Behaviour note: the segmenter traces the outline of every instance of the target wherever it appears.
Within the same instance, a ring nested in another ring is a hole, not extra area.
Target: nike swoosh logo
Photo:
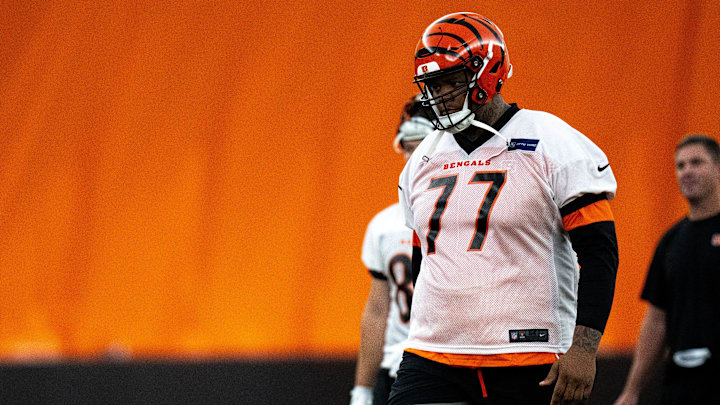
[[[601,172],[608,168],[610,164],[609,163],[604,166],[598,166],[597,169],[600,173]]]

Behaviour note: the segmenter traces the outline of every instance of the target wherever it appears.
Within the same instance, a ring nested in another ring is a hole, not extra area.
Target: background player
[[[640,392],[648,377],[668,347],[670,351],[665,367],[665,378],[663,385],[662,404],[685,404],[718,403],[716,385],[720,377],[717,357],[720,353],[720,302],[715,296],[720,286],[720,147],[714,139],[704,135],[689,135],[679,142],[675,152],[676,177],[682,194],[689,204],[689,214],[668,230],[658,244],[648,272],[642,298],[649,303],[640,331],[630,372],[624,389],[615,405],[633,405],[638,403]]]
[[[493,22],[475,13],[454,13],[437,19],[425,31],[415,52],[416,79],[425,101],[431,105],[438,118],[436,126],[443,130],[430,134],[411,157],[400,176],[399,195],[407,225],[415,230],[412,266],[416,279],[407,347],[388,403],[396,405],[431,403],[551,404],[580,402],[588,398],[593,387],[597,349],[611,308],[618,258],[614,221],[608,200],[615,196],[616,182],[605,154],[589,139],[554,115],[507,104],[498,92],[513,72],[502,32]]]
[[[400,206],[396,203],[379,212],[369,223],[365,236],[362,252],[362,260],[369,270],[372,277],[370,292],[363,313],[361,327],[361,341],[356,370],[355,386],[351,392],[351,405],[381,405],[386,403],[393,382],[402,356],[403,343],[407,337],[410,306],[412,295],[411,264],[411,249],[412,230],[406,227]],[[430,120],[433,113],[429,108],[423,107],[418,96],[411,99],[404,107],[394,144],[395,149],[398,153],[402,153],[407,161],[419,143],[431,132],[435,129]]]

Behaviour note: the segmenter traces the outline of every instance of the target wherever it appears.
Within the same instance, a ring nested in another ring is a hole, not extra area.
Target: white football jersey
[[[616,191],[616,182],[606,156],[592,141],[557,117],[549,113],[520,109],[499,131],[509,142],[496,135],[469,154],[459,146],[451,134],[437,131],[426,138],[411,157],[400,176],[399,197],[407,225],[415,230],[420,240],[423,256],[420,273],[415,287],[407,347],[431,352],[484,355],[534,352],[565,353],[570,346],[575,324],[579,267],[567,233],[564,229],[559,209],[583,194],[605,194],[612,200]],[[441,136],[428,161],[423,160],[436,136]]]
[[[405,341],[408,335],[410,312],[410,305],[413,291],[411,269],[412,243],[412,230],[405,226],[402,211],[397,202],[377,214],[368,225],[364,240],[362,251],[362,260],[369,270],[380,273],[382,277],[386,277],[390,290],[390,306],[385,334],[384,355],[380,367],[389,369],[391,377],[395,377],[401,360]]]

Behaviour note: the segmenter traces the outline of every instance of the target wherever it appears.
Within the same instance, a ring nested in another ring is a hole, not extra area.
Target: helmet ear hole
[[[487,94],[484,89],[477,87],[473,90],[472,100],[480,104],[486,103],[485,102],[487,98]]]
[[[498,93],[499,93],[502,87],[503,83],[504,83],[502,79],[499,79],[496,85],[496,87],[495,91]]]
[[[483,59],[478,56],[474,56],[468,61],[467,65],[472,71],[476,72],[482,68],[483,66]]]

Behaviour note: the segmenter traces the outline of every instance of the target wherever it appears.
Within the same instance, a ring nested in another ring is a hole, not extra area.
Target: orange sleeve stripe
[[[436,362],[453,366],[474,368],[485,367],[503,367],[528,366],[548,364],[552,364],[557,360],[559,355],[554,353],[541,352],[519,353],[512,353],[488,355],[440,353],[408,348],[406,351]]]
[[[607,221],[614,221],[614,217],[608,200],[601,200],[586,206],[563,217],[563,225],[566,231],[569,231],[579,227],[598,222]]]
[[[419,238],[415,231],[413,231],[412,247],[413,246],[420,247],[421,245],[420,239]]]

